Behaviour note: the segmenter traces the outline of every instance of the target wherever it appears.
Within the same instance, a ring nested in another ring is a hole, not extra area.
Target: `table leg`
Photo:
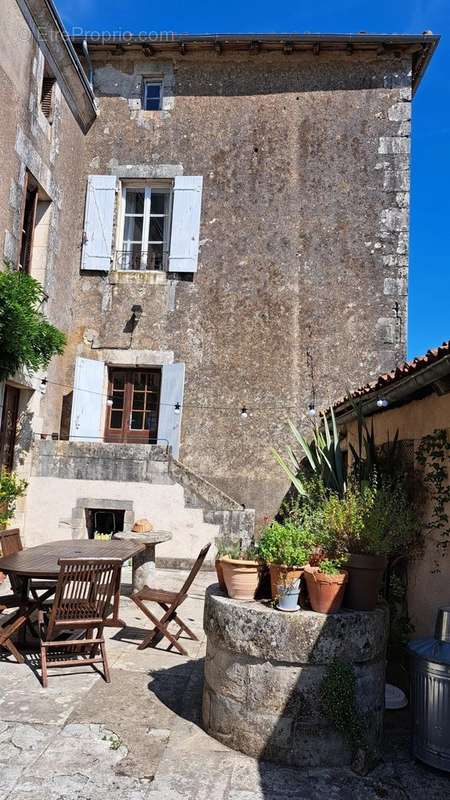
[[[132,565],[132,582],[134,591],[140,591],[146,585],[150,587],[155,584],[155,575],[156,571],[155,564],[155,544],[147,544],[144,550],[133,556]]]

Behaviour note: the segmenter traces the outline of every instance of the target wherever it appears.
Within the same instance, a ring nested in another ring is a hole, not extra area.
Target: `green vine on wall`
[[[423,467],[423,478],[424,484],[433,502],[431,518],[425,522],[425,529],[431,532],[438,531],[440,536],[436,544],[442,557],[446,554],[450,541],[450,520],[447,506],[450,502],[450,490],[448,468],[448,464],[450,456],[450,444],[448,440],[447,431],[443,429],[437,429],[432,433],[422,438],[416,454],[417,462]],[[439,571],[439,562],[435,561],[434,573]]]
[[[354,752],[360,746],[364,740],[364,726],[356,705],[356,677],[354,669],[351,665],[335,659],[329,665],[320,686],[320,696],[322,712],[338,733],[340,733]]]

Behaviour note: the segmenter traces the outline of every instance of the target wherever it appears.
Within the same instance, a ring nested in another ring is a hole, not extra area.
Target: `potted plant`
[[[224,580],[229,597],[242,600],[254,600],[260,582],[261,574],[261,563],[258,551],[254,546],[243,550],[237,545],[227,549],[227,551],[221,559],[221,562]]]
[[[370,611],[376,607],[384,573],[389,559],[398,555],[408,555],[417,543],[421,528],[420,519],[408,494],[405,483],[400,475],[393,478],[379,478],[370,488],[365,490],[365,500],[363,497],[363,525],[350,531],[347,537],[346,548],[349,555],[345,566],[349,573],[349,579],[346,592],[345,603],[349,608]]]
[[[18,498],[24,495],[27,487],[27,482],[17,476],[18,475],[3,468],[0,471],[0,528],[5,529],[9,521],[14,515],[16,507],[16,502]]]
[[[272,600],[277,601],[277,609],[284,611],[297,611],[300,607],[298,603],[300,588],[300,583],[304,567],[307,563],[313,548],[307,533],[290,521],[282,524],[275,521],[264,527],[258,546],[260,557],[269,565]]]
[[[234,557],[232,556],[238,557],[240,550],[240,544],[234,545],[226,544],[224,538],[216,538],[216,550],[215,565],[216,573],[219,585],[222,590],[226,591],[226,586],[223,574],[222,560],[225,556]]]
[[[329,614],[337,612],[341,607],[344,597],[345,586],[348,579],[348,574],[346,570],[342,568],[342,559],[332,559],[324,558],[319,561],[317,565],[306,565],[304,572],[310,602],[312,610],[320,613]]]
[[[14,516],[17,498],[24,495],[27,487],[27,482],[16,475],[3,468],[0,471],[0,529],[5,529],[10,519]],[[0,571],[0,584],[4,579],[4,574]]]

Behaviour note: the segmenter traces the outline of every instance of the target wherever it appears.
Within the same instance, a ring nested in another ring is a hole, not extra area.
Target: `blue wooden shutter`
[[[93,270],[110,271],[111,257],[113,226],[117,178],[110,175],[90,175],[88,178],[83,238],[82,259],[81,266],[82,270]]]
[[[176,363],[162,366],[162,375],[159,418],[157,442],[162,445],[167,444],[171,447],[173,456],[178,457],[179,452],[182,410],[183,400],[185,367],[185,363]],[[179,411],[177,414],[175,407],[179,403]]]
[[[100,442],[103,438],[102,424],[103,410],[106,404],[105,383],[105,362],[79,357],[76,360],[70,431],[70,440],[74,441],[95,442]]]
[[[175,178],[173,193],[172,222],[169,258],[169,272],[197,272],[199,237],[203,178],[199,176],[179,176]]]

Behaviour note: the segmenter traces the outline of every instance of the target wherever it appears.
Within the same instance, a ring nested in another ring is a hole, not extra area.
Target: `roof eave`
[[[86,133],[96,118],[97,112],[94,94],[72,43],[65,30],[52,0],[17,0],[20,9],[33,35],[45,57],[60,87],[65,100],[83,132]]]
[[[124,47],[133,46],[152,47],[158,51],[185,46],[191,49],[201,49],[209,45],[214,48],[221,44],[231,50],[243,45],[260,45],[262,49],[271,45],[283,49],[287,44],[302,47],[311,45],[311,49],[322,44],[329,47],[345,44],[354,46],[363,45],[408,47],[413,46],[422,47],[423,52],[418,58],[413,59],[412,80],[413,94],[416,90],[440,39],[439,35],[428,33],[418,35],[400,34],[368,34],[364,33],[348,34],[298,33],[234,34],[176,34],[162,33],[158,35],[145,36],[129,34],[123,34],[119,36],[104,36],[87,34],[71,37],[74,44],[81,44],[85,38],[90,47],[113,46]]]
[[[450,375],[450,352],[440,359],[410,374],[396,380],[382,388],[376,388],[364,395],[355,397],[353,400],[347,399],[335,406],[334,411],[337,420],[341,425],[358,417],[355,406],[361,409],[365,417],[377,413],[382,413],[387,411],[395,404],[413,397],[415,393],[436,382],[442,378]],[[376,404],[380,397],[388,401],[388,406],[380,409]]]

